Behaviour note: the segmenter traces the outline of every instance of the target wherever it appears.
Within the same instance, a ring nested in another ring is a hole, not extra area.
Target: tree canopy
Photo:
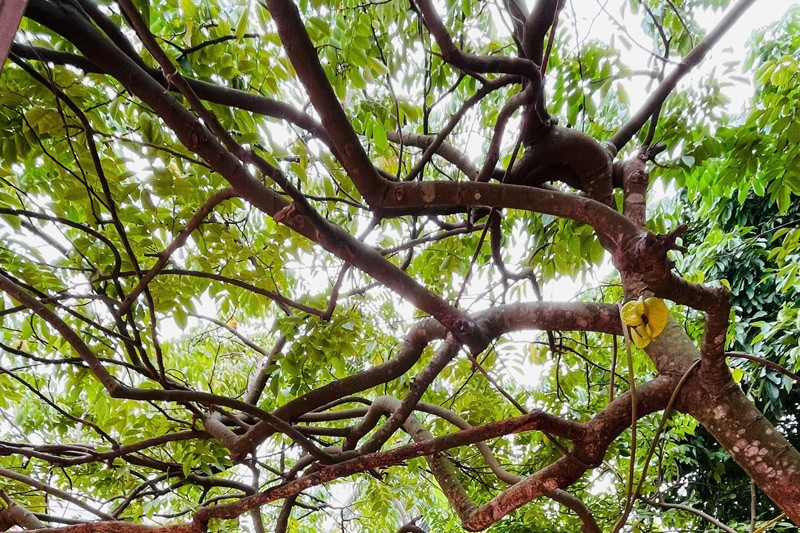
[[[29,0],[0,80],[0,527],[70,532],[371,531],[788,531],[800,524],[800,460],[798,431],[800,231],[800,7],[783,4],[774,24],[741,37],[742,55],[713,66],[707,56],[753,7],[754,0],[579,1],[247,0]],[[753,88],[742,109],[731,109],[729,97],[744,85]]]

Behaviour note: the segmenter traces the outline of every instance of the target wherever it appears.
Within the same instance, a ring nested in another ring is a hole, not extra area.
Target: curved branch
[[[506,126],[509,120],[515,111],[528,103],[531,96],[530,88],[527,88],[508,99],[508,100],[499,112],[495,124],[492,138],[489,145],[481,171],[475,180],[481,182],[487,182],[495,173],[495,168],[499,158],[501,145]]]
[[[24,209],[17,209],[0,207],[0,214],[6,214],[21,217],[34,218],[40,220],[61,224],[68,226],[83,232],[106,245],[106,246],[114,257],[114,272],[119,272],[121,263],[121,258],[119,252],[112,242],[106,236],[87,225],[74,222],[66,218],[40,213]]]
[[[561,489],[556,489],[545,494],[548,497],[574,511],[581,520],[583,533],[601,533],[601,530],[589,508],[577,497]],[[486,442],[478,442],[476,446],[490,469],[500,480],[512,485],[522,481],[524,477],[506,471],[495,458]],[[455,412],[440,406],[419,402],[417,410],[433,414],[451,423],[462,430],[469,429],[473,426]]]
[[[544,39],[547,32],[552,25],[557,11],[560,8],[561,0],[538,0],[528,16],[525,20],[522,46],[526,57],[537,64],[541,65],[544,54]]]
[[[374,433],[372,437],[359,448],[359,453],[369,453],[379,450],[383,445],[394,433],[398,429],[406,423],[422,396],[427,390],[429,386],[445,367],[459,352],[461,345],[449,337],[439,351],[434,355],[429,363],[414,379],[405,398],[393,409],[392,415],[386,423]],[[361,431],[354,431],[354,439],[350,442],[353,444],[370,429],[368,425],[362,423]]]
[[[417,177],[431,157],[435,153],[454,164],[472,180],[476,179],[478,172],[473,166],[470,160],[461,152],[447,144],[443,142],[467,112],[471,108],[492,92],[517,81],[516,77],[510,76],[504,76],[484,84],[478,91],[463,103],[459,109],[451,115],[447,123],[435,137],[430,137],[423,134],[416,136],[420,144],[414,144],[425,150],[422,156],[406,176],[405,181],[410,181]]]
[[[497,57],[493,56],[489,57],[479,56],[466,53],[457,48],[430,0],[417,0],[417,4],[424,23],[431,33],[439,46],[443,59],[448,63],[467,72],[486,73],[503,73],[521,76],[529,80],[534,88],[534,93],[538,93],[541,86],[541,77],[538,66],[535,62],[522,58]]]
[[[741,352],[725,352],[725,356],[749,360],[770,368],[789,377],[800,384],[800,375],[790,371],[784,367],[765,358]]]
[[[174,268],[161,270],[157,275],[170,275],[203,278],[235,286],[270,299],[286,310],[286,308],[292,308],[308,314],[321,317],[325,315],[325,310],[318,309],[295,301],[275,291],[264,289],[252,284],[233,278],[213,273],[195,270]],[[129,276],[134,275],[134,272],[121,272],[120,276]],[[111,277],[109,276],[99,276],[96,281],[102,281]]]
[[[119,50],[69,4],[52,5],[44,0],[30,0],[27,15],[67,38],[90,59],[111,74],[135,95],[151,106],[172,129],[187,148],[199,155],[234,187],[240,195],[254,206],[330,251],[348,263],[371,275],[419,308],[435,317],[457,337],[475,350],[480,350],[486,341],[463,313],[420,284],[373,249],[323,218],[315,211],[290,204],[275,191],[265,186],[247,170],[244,164],[223,146],[197,117],[164,91],[163,87],[141,70],[138,65]],[[293,61],[329,131],[336,131],[333,140],[342,154],[350,154],[344,161],[346,170],[368,201],[384,197],[389,182],[378,176],[334,95],[300,20],[296,5],[285,6],[285,0],[273,0],[269,3],[287,8],[272,11],[290,48],[295,51]],[[293,33],[298,23],[301,33]]]
[[[96,509],[79,499],[66,492],[46,484],[28,476],[5,468],[0,467],[0,476],[14,480],[51,495],[57,498],[71,503],[95,515],[104,520],[114,520],[113,517]]]
[[[327,404],[336,399],[354,394],[393,380],[405,374],[420,358],[424,349],[432,340],[444,338],[446,331],[434,320],[424,320],[413,327],[407,336],[397,356],[382,364],[325,385],[289,402],[274,411],[275,415],[287,421],[294,421],[301,416]],[[262,420],[255,425],[242,436],[236,449],[230,451],[235,455],[240,456],[250,451],[274,433],[274,428]]]
[[[613,171],[611,154],[608,149],[589,136],[577,130],[551,125],[545,131],[538,130],[535,134],[536,138],[526,139],[525,144],[529,147],[511,174],[506,179],[506,183],[538,186],[547,181],[561,181],[574,188],[584,191],[587,196],[613,208]]]
[[[412,171],[407,174],[406,181],[410,181],[416,177],[424,164],[428,162],[434,154],[439,156],[456,167],[470,179],[474,181],[480,171],[468,156],[452,145],[443,141],[442,131],[436,136],[414,133],[399,133],[393,130],[386,132],[388,140],[395,143],[401,143],[406,146],[411,146],[425,150]]]
[[[644,498],[639,498],[648,505],[665,509],[673,509],[688,512],[697,516],[708,522],[726,533],[738,533],[737,531],[729,527],[714,517],[700,510],[690,506],[681,504],[665,502]]]
[[[288,122],[308,132],[330,146],[331,142],[323,126],[312,117],[283,102],[237,89],[225,87],[209,82],[190,78],[184,78],[199,98],[210,102],[237,108]],[[82,70],[86,73],[111,74],[86,57],[66,52],[39,47],[14,43],[11,50],[15,54],[25,59],[48,62],[59,65],[69,65]],[[160,69],[141,65],[141,68],[164,88],[174,91],[175,87],[169,83]]]
[[[144,389],[125,385],[109,373],[90,348],[69,325],[43,304],[31,296],[9,278],[0,274],[0,289],[27,307],[56,330],[72,347],[86,363],[94,375],[112,397],[136,400],[155,400],[177,402],[195,402],[232,408],[257,417],[277,431],[285,434],[309,453],[323,462],[329,463],[332,458],[320,450],[306,437],[280,418],[259,408],[239,400],[200,391]]]

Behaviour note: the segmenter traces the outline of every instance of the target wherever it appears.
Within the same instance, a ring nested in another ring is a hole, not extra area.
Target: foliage
[[[750,522],[749,481],[759,484],[757,520],[800,516],[797,473],[764,474],[780,461],[797,462],[797,373],[800,155],[799,8],[790,8],[777,24],[753,34],[741,65],[756,90],[750,107],[737,115],[724,107],[735,67],[705,70],[700,81],[675,88],[719,36],[704,23],[709,12],[739,16],[750,0],[623,1],[586,19],[581,2],[389,2],[121,0],[31,0],[0,78],[0,495],[0,519],[28,529],[33,519],[61,526],[94,520],[116,531],[263,531],[524,531],[687,530],[713,527],[689,505],[740,529]],[[546,294],[568,280],[586,287],[570,304],[553,303]],[[765,357],[774,367],[732,358],[723,365],[725,349]],[[634,313],[635,344],[620,319],[617,303]],[[644,202],[648,177],[665,196]],[[22,522],[9,503],[39,514]],[[756,463],[739,443],[763,448]],[[642,70],[652,99],[640,103]],[[594,32],[594,20],[607,19],[611,32]],[[659,325],[642,343],[639,329]]]

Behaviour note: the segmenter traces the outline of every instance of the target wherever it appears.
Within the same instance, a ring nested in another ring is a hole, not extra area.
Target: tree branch
[[[287,54],[296,72],[333,143],[341,157],[341,161],[346,172],[369,205],[385,195],[386,180],[377,173],[341,105],[320,63],[315,48],[308,35],[296,6],[289,0],[265,0],[270,12],[278,28],[278,32]]]
[[[417,0],[417,4],[424,23],[431,33],[439,46],[444,60],[454,66],[467,72],[488,73],[501,73],[522,76],[531,82],[534,94],[539,92],[541,85],[541,77],[536,63],[525,58],[512,58],[499,56],[483,57],[463,52],[457,48],[430,0]]]
[[[192,218],[181,230],[170,245],[159,254],[156,262],[139,280],[136,286],[125,298],[118,307],[117,312],[121,315],[126,314],[135,300],[155,277],[168,263],[172,254],[178,249],[184,245],[193,231],[199,228],[206,216],[212,212],[215,207],[224,201],[238,196],[233,188],[225,188],[215,193],[200,207]]]
[[[756,0],[739,0],[729,11],[712,31],[686,55],[682,62],[651,92],[649,97],[638,111],[608,140],[619,152],[641,128],[662,104],[683,77],[702,61],[708,52]]]

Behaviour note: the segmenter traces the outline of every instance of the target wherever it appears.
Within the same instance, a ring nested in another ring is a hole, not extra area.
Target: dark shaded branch
[[[381,249],[380,252],[385,255],[390,255],[404,250],[411,249],[419,245],[443,240],[453,236],[471,233],[483,230],[484,224],[470,225],[465,224],[459,227],[455,227],[436,233],[430,234],[406,241],[401,244],[387,248]]]
[[[559,8],[560,0],[538,0],[525,20],[522,46],[526,57],[538,65],[542,64],[544,53],[544,39],[547,32],[551,27],[556,14]]]
[[[642,106],[608,141],[612,145],[619,151],[625,146],[662,104],[683,77],[702,61],[707,53],[734,24],[751,5],[755,3],[755,0],[740,0],[728,12],[711,32],[686,55],[681,63],[655,88]]]
[[[268,424],[271,428],[287,435],[310,454],[326,463],[331,462],[331,458],[315,446],[311,441],[280,418],[245,402],[226,397],[200,391],[144,389],[127,386],[112,376],[97,358],[89,346],[59,317],[43,304],[31,296],[11,280],[0,274],[0,289],[27,307],[55,329],[72,347],[86,363],[92,372],[112,397],[136,400],[153,400],[177,402],[195,402],[232,408],[257,417]]]
[[[443,60],[466,72],[485,73],[503,73],[521,76],[529,80],[534,88],[534,93],[538,93],[541,86],[541,78],[537,64],[527,59],[496,56],[478,56],[464,52],[457,48],[430,0],[417,0],[417,4],[424,23],[431,33],[439,46]]]
[[[512,34],[518,48],[520,55],[524,54],[522,47],[525,23],[528,17],[527,9],[524,2],[520,0],[504,0],[504,4],[512,22]]]
[[[382,364],[325,385],[306,394],[288,403],[274,411],[275,415],[287,421],[292,421],[307,413],[325,405],[336,399],[354,394],[393,380],[406,373],[418,360],[427,344],[435,339],[444,338],[446,331],[435,321],[427,320],[419,323],[412,328],[397,356]],[[231,452],[240,455],[247,453],[274,432],[274,428],[260,421],[244,434],[237,449]]]
[[[469,157],[452,145],[440,140],[444,138],[441,132],[436,136],[414,133],[398,133],[394,131],[387,131],[387,139],[392,142],[423,149],[424,152],[412,171],[405,177],[409,181],[418,176],[424,165],[435,154],[452,164],[456,167],[470,179],[474,181],[480,171]]]
[[[112,242],[104,235],[87,225],[74,222],[65,218],[36,212],[29,210],[0,207],[0,214],[6,214],[20,217],[31,218],[65,225],[83,232],[106,245],[106,246],[114,257],[114,265],[113,272],[118,273],[121,265],[121,258],[119,252]]]
[[[217,274],[200,271],[184,269],[165,269],[160,272],[160,275],[171,275],[195,277],[209,279],[239,287],[249,291],[266,297],[274,301],[282,307],[293,308],[305,313],[317,316],[323,316],[325,311],[301,303],[288,298],[275,291],[264,289],[238,279]]]
[[[275,22],[286,52],[296,72],[333,143],[341,157],[342,164],[358,190],[363,196],[367,203],[371,204],[385,193],[386,180],[377,173],[333,90],[321,65],[314,45],[311,41],[301,19],[297,6],[289,0],[267,0],[266,3]]]
[[[475,94],[465,101],[457,111],[450,116],[447,123],[437,135],[433,137],[423,134],[418,134],[416,138],[420,144],[414,145],[425,150],[423,154],[405,178],[406,181],[411,181],[421,173],[425,165],[435,153],[454,164],[472,180],[476,179],[478,173],[477,169],[473,169],[473,165],[466,155],[444,142],[459,122],[471,108],[492,92],[504,86],[518,82],[515,76],[504,76],[484,84]]]
[[[261,95],[190,78],[185,78],[195,93],[203,100],[244,110],[285,121],[297,126],[330,145],[330,140],[321,124],[310,116],[285,103]],[[86,57],[70,53],[45,48],[14,43],[11,51],[22,58],[47,62],[59,65],[69,65],[88,73],[111,74]],[[160,69],[140,65],[141,68],[164,88],[174,91],[175,87],[168,82]]]
[[[495,168],[499,158],[501,145],[506,126],[509,120],[515,111],[521,107],[529,103],[531,96],[530,87],[512,96],[499,111],[495,124],[492,137],[480,172],[475,180],[481,182],[486,182],[496,173]],[[512,151],[512,161],[516,159],[516,153]],[[513,169],[510,168],[502,175],[504,176]],[[519,142],[515,147],[519,150]]]
[[[72,466],[97,461],[108,461],[168,443],[196,439],[206,439],[210,436],[204,431],[189,430],[181,432],[168,433],[126,445],[121,445],[109,451],[97,451],[88,446],[65,445],[57,444],[40,445],[8,443],[4,442],[0,443],[0,456],[11,452],[42,459],[55,466],[62,467]]]
[[[67,419],[78,424],[84,425],[90,428],[102,438],[107,441],[110,445],[115,447],[119,446],[118,442],[100,427],[96,424],[87,419],[73,415],[62,408],[45,395],[39,388],[34,386],[12,372],[0,366],[0,375],[7,375],[28,389],[33,395],[37,397],[45,404]]]
[[[359,448],[360,453],[369,453],[379,450],[388,439],[404,424],[415,408],[421,398],[433,381],[457,354],[462,347],[451,338],[448,338],[426,367],[416,376],[406,396],[393,411],[392,415],[386,423],[374,433],[372,437]],[[353,444],[371,429],[368,424],[364,424],[361,429],[354,435]]]

